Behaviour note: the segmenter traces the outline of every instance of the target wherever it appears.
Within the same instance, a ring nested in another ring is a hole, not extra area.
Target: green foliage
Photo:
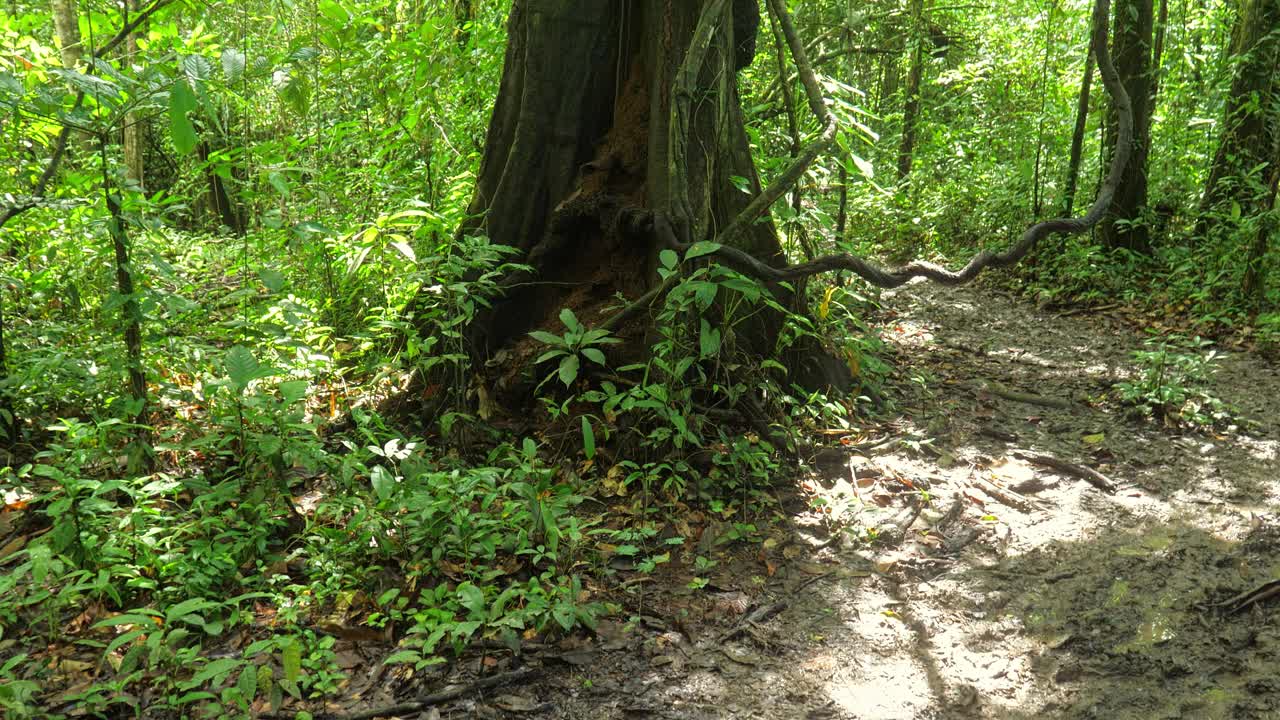
[[[1174,335],[1166,338],[1149,338],[1146,342],[1147,350],[1135,351],[1133,357],[1138,369],[1136,380],[1117,383],[1116,388],[1119,399],[1145,415],[1151,415],[1168,423],[1187,422],[1196,425],[1208,425],[1228,417],[1223,403],[1208,392],[1205,385],[1215,371],[1219,356],[1217,351],[1211,349],[1212,342],[1199,337],[1189,338]]]
[[[565,335],[557,335],[543,331],[536,331],[529,333],[531,337],[551,347],[536,359],[534,364],[538,364],[559,358],[560,360],[557,371],[545,379],[550,380],[554,375],[568,388],[578,377],[583,358],[601,367],[606,367],[606,358],[601,346],[619,343],[619,339],[611,337],[607,330],[599,329],[588,330],[582,326],[571,309],[564,307],[559,316],[566,329]]]
[[[587,566],[607,576],[612,556],[647,574],[671,564],[685,538],[660,539],[665,523],[694,505],[727,523],[716,544],[760,541],[783,467],[779,452],[796,430],[850,426],[857,403],[796,390],[776,357],[823,345],[845,358],[863,397],[878,398],[891,373],[875,328],[876,297],[860,284],[817,279],[784,289],[803,294],[812,315],[798,315],[768,287],[712,261],[714,242],[659,254],[655,271],[672,289],[653,310],[652,347],[643,361],[609,356],[619,338],[562,309],[563,332],[534,331],[544,426],[536,441],[511,439],[485,424],[488,408],[465,330],[524,268],[519,249],[490,244],[468,213],[502,61],[508,2],[472,3],[472,17],[458,18],[451,4],[325,1],[313,5],[243,3],[206,12],[175,4],[151,15],[132,55],[118,50],[65,69],[46,3],[16,2],[0,19],[0,98],[6,142],[0,144],[0,211],[21,208],[0,231],[0,301],[6,350],[0,416],[18,419],[19,440],[0,468],[0,487],[34,527],[0,572],[0,643],[0,707],[6,716],[40,715],[57,680],[47,646],[70,642],[90,656],[97,675],[56,700],[84,714],[113,714],[145,688],[154,711],[179,716],[248,715],[255,702],[327,697],[342,688],[335,637],[318,629],[327,621],[388,632],[400,645],[387,662],[426,669],[481,638],[516,646],[523,635],[568,633],[606,612],[577,574]],[[809,167],[794,197],[770,210],[791,261],[839,250],[941,259],[1008,242],[1058,198],[1088,23],[1084,5],[1030,3],[930,8],[928,28],[910,27],[897,9],[874,13],[823,0],[794,8],[840,128],[836,152]],[[1128,301],[1187,316],[1199,333],[1252,332],[1261,343],[1280,344],[1275,283],[1258,300],[1239,290],[1251,240],[1272,226],[1274,212],[1234,201],[1194,216],[1232,69],[1225,58],[1232,8],[1191,3],[1172,9],[1151,158],[1148,224],[1159,240],[1154,258],[1108,252],[1087,236],[1048,242],[1017,282],[1047,303]],[[1212,423],[1225,413],[1205,388],[1218,358],[1204,341],[1168,338],[1135,355],[1136,376],[1115,388],[1120,401],[1169,422]],[[760,176],[776,177],[796,149],[770,64],[758,61],[739,77]],[[118,310],[130,299],[139,303],[152,428],[135,426]],[[917,41],[928,41],[911,177],[892,178],[905,128],[903,77]],[[120,200],[136,291],[127,299],[117,290],[104,190]],[[86,57],[119,30],[120,14],[85,5],[80,22]],[[141,475],[120,462],[135,431],[148,431],[158,470]],[[121,137],[133,122],[141,125],[143,178],[129,177]],[[1267,184],[1263,166],[1227,180],[1230,195],[1254,195]],[[1087,141],[1077,208],[1087,199],[1103,158]],[[370,408],[408,388],[421,403],[385,416]],[[614,498],[625,520],[607,525],[586,496]],[[715,558],[695,556],[690,589],[706,587]],[[34,192],[67,128],[67,146],[40,197]],[[776,338],[760,318],[788,317]],[[819,129],[800,108],[800,137]],[[1274,246],[1260,266],[1274,276]],[[1198,219],[1214,229],[1193,238]]]

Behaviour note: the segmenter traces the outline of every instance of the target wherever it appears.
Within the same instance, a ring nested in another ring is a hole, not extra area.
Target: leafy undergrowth
[[[1122,306],[1130,313],[1133,325],[1158,335],[1204,336],[1241,348],[1273,353],[1280,349],[1280,314],[1272,310],[1280,305],[1280,297],[1273,287],[1267,296],[1255,298],[1241,293],[1243,259],[1239,256],[1243,249],[1227,242],[1208,243],[1200,247],[1189,247],[1170,241],[1157,247],[1150,258],[1121,250],[1110,252],[1089,237],[1073,237],[1040,252],[1033,263],[998,280],[1052,307],[1102,306],[1111,309]]]
[[[94,335],[19,335],[44,362],[21,375],[28,440],[0,471],[0,567],[0,706],[7,716],[238,717],[277,709],[305,716],[333,699],[355,697],[374,679],[390,687],[440,672],[477,641],[513,647],[589,630],[605,615],[628,617],[631,611],[610,602],[610,577],[619,571],[652,575],[679,558],[691,592],[706,586],[715,549],[763,539],[780,504],[772,490],[780,476],[777,429],[731,419],[744,396],[795,409],[798,427],[847,426],[854,405],[783,392],[774,378],[782,366],[753,368],[736,361],[733,326],[761,306],[782,309],[767,293],[735,273],[664,254],[662,272],[684,276],[657,315],[657,340],[648,364],[606,368],[613,338],[562,312],[563,334],[540,331],[531,336],[549,349],[527,369],[545,380],[536,417],[515,433],[454,409],[426,419],[417,437],[371,408],[407,386],[412,372],[443,380],[429,388],[438,408],[461,408],[469,377],[460,330],[494,292],[506,255],[481,239],[467,239],[466,253],[415,254],[440,221],[419,208],[408,208],[331,240],[335,255],[318,268],[332,286],[327,302],[306,302],[292,292],[317,273],[264,271],[213,287],[201,282],[209,266],[234,267],[233,257],[181,254],[181,237],[152,248],[173,258],[167,287],[150,290],[151,301],[174,308],[152,348],[151,428],[120,420],[137,412],[96,366],[67,359],[95,355],[78,345]],[[846,326],[841,352],[867,389],[887,373],[861,317],[872,304],[852,292],[832,290],[821,298],[818,324],[797,318],[784,335],[791,340]],[[740,306],[719,327],[685,322],[732,289]],[[400,347],[394,363],[372,349]],[[32,308],[31,316],[60,314],[60,308]]]

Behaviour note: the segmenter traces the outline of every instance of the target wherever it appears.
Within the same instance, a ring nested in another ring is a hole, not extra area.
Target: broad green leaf
[[[403,255],[411,262],[416,262],[416,254],[412,248],[407,242],[397,241],[391,243],[393,247],[399,251]]]
[[[10,100],[16,101],[24,95],[24,89],[20,80],[8,72],[0,71],[0,96],[6,96]]]
[[[336,22],[340,26],[344,25],[350,21],[350,16],[346,10],[338,3],[333,0],[323,0],[319,3],[318,8],[325,17]]]
[[[572,630],[576,613],[573,605],[566,603],[558,603],[552,607],[552,614],[557,623],[566,631]]]
[[[295,235],[304,238],[309,235],[315,235],[334,236],[338,234],[326,225],[317,221],[304,221],[293,226],[292,230]]]
[[[559,315],[561,321],[568,330],[572,331],[581,329],[581,325],[572,310],[568,308],[563,308]]]
[[[170,92],[170,108],[171,136],[176,151],[181,155],[188,155],[195,150],[198,141],[195,129],[187,114],[195,108],[196,100],[187,83],[184,79],[180,78],[174,82]]]
[[[281,197],[288,198],[291,194],[291,189],[285,176],[281,173],[277,171],[272,171],[267,174],[268,183],[279,193]]]
[[[693,244],[685,254],[685,259],[688,260],[707,255],[717,252],[721,248],[721,244],[707,241],[700,241]]]
[[[116,105],[122,100],[117,84],[108,79],[83,73],[74,70],[56,69],[52,71],[63,78],[76,90],[82,92],[96,101],[105,105]]]
[[[301,660],[302,650],[301,643],[295,638],[289,638],[289,641],[281,645],[281,665],[285,682],[295,686],[301,675]],[[289,694],[296,694],[291,690]],[[286,690],[290,689],[286,685]]]
[[[383,664],[411,663],[415,663],[422,660],[422,655],[418,651],[412,650],[403,650],[394,653],[384,659]]]
[[[577,379],[580,367],[580,362],[577,355],[567,355],[560,363],[558,371],[559,378],[567,388]]]
[[[858,170],[866,179],[874,179],[874,167],[872,163],[856,155],[851,155],[851,158]]]
[[[274,72],[272,79],[273,86],[283,102],[298,115],[307,115],[309,110],[311,94],[311,90],[309,82],[305,76],[293,70],[280,69]]]
[[[262,371],[261,366],[250,350],[238,344],[228,351],[225,361],[227,376],[239,390],[245,389],[249,383],[258,378]]]
[[[721,344],[721,333],[720,329],[711,327],[707,320],[704,317],[701,321],[700,342],[700,348],[701,356],[705,358],[714,357],[719,351]]]
[[[669,270],[675,268],[679,260],[678,255],[673,251],[669,249],[665,249],[660,252],[659,260],[664,267]]]
[[[197,93],[201,92],[212,74],[212,64],[209,59],[201,55],[189,55],[182,58],[181,65],[183,73],[192,87]]]
[[[185,616],[211,608],[217,607],[220,604],[204,598],[191,598],[178,603],[166,609],[165,614],[166,621],[170,623]]]
[[[257,668],[252,664],[246,664],[241,672],[236,685],[241,694],[242,699],[247,703],[252,703],[257,694],[258,676]]]
[[[589,460],[593,459],[595,454],[595,438],[591,423],[585,415],[581,419],[583,442],[584,455]]]
[[[582,336],[582,344],[614,344],[622,341],[618,338],[610,337],[609,331],[605,329],[594,329]]]
[[[148,629],[136,629],[120,635],[113,640],[106,648],[104,655],[109,655],[121,647],[129,643],[148,632]]]
[[[262,268],[258,273],[260,279],[265,287],[272,293],[279,293],[283,288],[286,282],[286,278],[280,271],[273,268]]]
[[[596,348],[584,348],[581,352],[583,356],[599,365],[604,366],[606,365],[606,359],[602,351]]]
[[[460,604],[469,611],[471,617],[483,617],[487,608],[482,590],[469,581],[465,581],[458,586],[456,591]]]
[[[563,346],[564,342],[562,337],[545,331],[533,331],[528,334],[535,339],[545,344],[557,346]]]
[[[385,501],[390,498],[394,490],[396,481],[394,475],[383,466],[379,465],[373,467],[370,472],[370,476],[371,484],[380,501]]]
[[[289,405],[305,398],[309,387],[309,382],[305,380],[294,380],[280,383],[279,388],[282,400]]]
[[[566,354],[567,351],[562,349],[555,349],[545,352],[535,360],[534,364],[536,365],[556,357]]]
[[[237,83],[243,76],[246,66],[246,56],[239,50],[232,48],[226,48],[221,55],[221,62],[225,80],[229,85]]]
[[[699,307],[704,310],[710,307],[714,300],[718,292],[719,287],[718,283],[699,281],[690,284],[694,292]]]
[[[220,658],[209,663],[191,678],[187,683],[187,687],[194,688],[212,680],[216,683],[245,662],[236,658]]]
[[[289,62],[307,62],[320,56],[320,51],[314,47],[304,46],[292,51],[288,57]]]

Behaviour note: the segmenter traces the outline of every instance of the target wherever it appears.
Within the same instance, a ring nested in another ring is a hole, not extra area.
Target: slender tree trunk
[[[1201,237],[1232,222],[1220,209],[1233,199],[1243,208],[1257,207],[1259,197],[1265,193],[1264,181],[1248,176],[1263,162],[1279,163],[1273,152],[1277,132],[1274,106],[1277,101],[1277,74],[1280,70],[1280,0],[1245,0],[1234,30],[1231,48],[1235,69],[1217,150],[1211,165],[1201,203],[1197,234]]]
[[[124,161],[126,168],[126,177],[140,187],[145,187],[144,151],[145,129],[143,117],[139,112],[130,112],[125,115],[122,133]],[[131,65],[138,50],[138,36],[146,31],[146,22],[127,37],[122,55],[125,66]],[[128,20],[133,10],[140,8],[140,0],[127,0],[124,26],[128,24]]]
[[[791,143],[788,155],[793,159],[799,155],[803,146],[794,95],[789,78],[785,38],[775,19],[770,15],[770,25],[776,50],[776,57],[784,106],[788,121],[788,127]],[[807,260],[812,261],[816,255],[801,224],[793,223],[792,228]],[[797,183],[791,192],[792,210],[797,218],[801,213],[803,204],[801,183]]]
[[[1115,4],[1114,25],[1114,42],[1116,65],[1132,103],[1134,119],[1133,155],[1108,216],[1099,227],[1099,234],[1106,246],[1113,249],[1122,248],[1144,254],[1150,252],[1150,231],[1142,217],[1147,201],[1147,164],[1150,148],[1150,131],[1152,111],[1152,57],[1154,13],[1152,0],[1120,0]],[[1115,151],[1115,110],[1111,110],[1106,135],[1106,157]]]
[[[10,386],[11,379],[8,368],[9,363],[5,343],[4,288],[0,287],[0,437],[10,444],[16,443],[18,439],[18,427],[19,421],[15,413]]]
[[[1091,88],[1094,71],[1094,56],[1091,50],[1086,55],[1085,66],[1080,88],[1074,131],[1072,137],[1069,159],[1062,200],[1062,216],[1072,216],[1082,158],[1084,141],[1088,118]]]
[[[52,0],[51,5],[54,25],[59,42],[62,62],[65,69],[77,69],[83,57],[84,49],[81,39],[78,20],[78,10],[76,0]]]
[[[1162,65],[1166,39],[1169,13],[1168,0],[1161,0],[1157,17],[1155,21],[1155,28],[1154,47],[1152,57],[1151,105],[1154,111],[1161,81],[1164,73]]]
[[[923,0],[912,0],[911,13],[911,28],[908,43],[912,53],[912,58],[907,80],[904,102],[902,135],[898,155],[897,168],[899,181],[904,181],[911,173],[921,101],[920,95],[925,57],[922,22],[923,12]]]
[[[153,460],[148,423],[148,397],[142,349],[142,311],[136,295],[126,222],[123,213],[120,196],[113,189],[110,179],[107,148],[108,134],[103,132],[99,134],[99,154],[102,167],[103,194],[109,214],[108,231],[112,242],[118,291],[123,301],[121,306],[129,388],[134,410],[133,417],[136,446],[134,458],[136,467],[149,471]]]
[[[1048,95],[1048,85],[1050,72],[1051,58],[1053,54],[1053,29],[1054,13],[1057,5],[1056,0],[1049,0],[1045,24],[1045,47],[1040,88],[1041,102],[1039,110],[1039,117],[1033,179],[1032,217],[1039,217],[1042,210],[1043,199],[1041,191],[1042,163],[1045,147],[1046,106]]]

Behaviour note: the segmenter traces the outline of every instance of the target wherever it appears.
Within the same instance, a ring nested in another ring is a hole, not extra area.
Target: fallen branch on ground
[[[1116,492],[1116,484],[1104,475],[1091,468],[1062,460],[1050,456],[1016,451],[1015,456],[1032,463],[1052,468],[1082,479],[1098,489],[1109,494]]]
[[[1006,388],[993,381],[989,381],[984,385],[977,385],[977,389],[1008,400],[1030,404],[1066,410],[1072,408],[1072,403],[1066,400],[1030,393],[1023,393]]]
[[[506,673],[502,673],[483,678],[469,684],[421,698],[415,701],[368,710],[346,715],[331,713],[318,713],[314,717],[332,720],[370,720],[377,717],[403,716],[420,712],[430,707],[454,700],[478,691],[530,679],[541,673],[539,669],[524,667]],[[279,718],[292,717],[292,714],[279,713],[262,715],[261,718]]]

